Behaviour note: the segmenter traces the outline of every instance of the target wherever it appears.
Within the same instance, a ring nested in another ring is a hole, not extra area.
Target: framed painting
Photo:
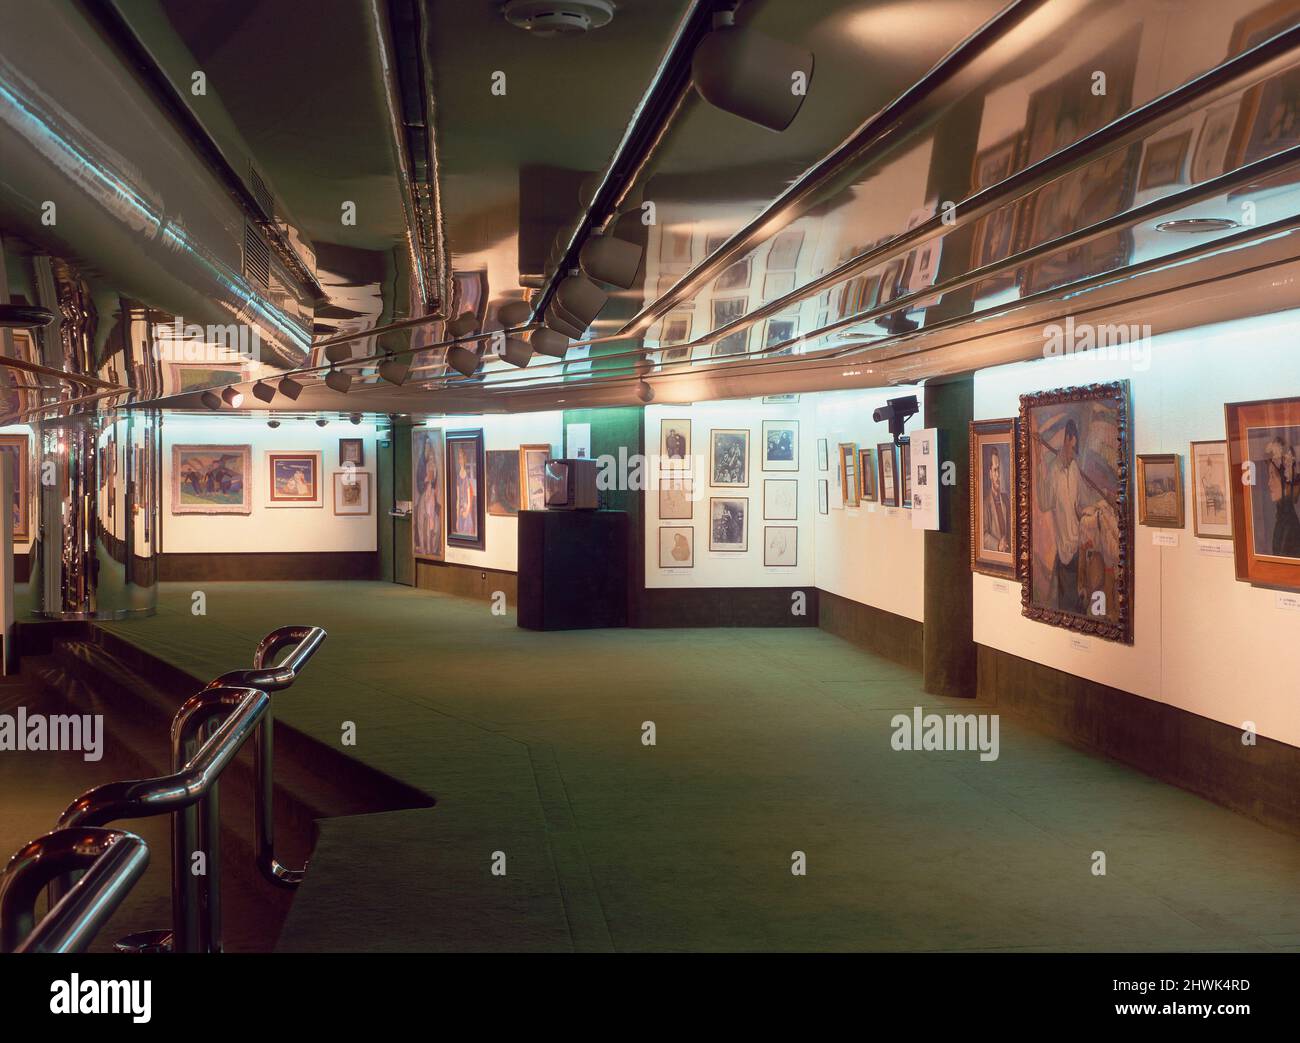
[[[692,568],[694,564],[694,528],[690,526],[660,526],[659,531],[659,568]]]
[[[898,476],[901,487],[901,506],[907,509],[913,508],[912,497],[911,474],[911,446],[910,441],[903,441],[899,446]]]
[[[521,509],[532,510],[545,510],[545,489],[544,478],[546,461],[551,457],[551,446],[547,444],[528,444],[519,446],[518,456],[519,505]]]
[[[792,270],[796,268],[804,240],[804,230],[795,228],[789,228],[777,235],[773,240],[768,252],[767,267],[770,271]]]
[[[712,329],[716,330],[736,320],[743,318],[748,309],[748,297],[743,296],[711,300],[712,318]],[[748,346],[749,328],[734,331],[713,343],[710,349],[710,356],[716,357],[745,352]]]
[[[829,481],[826,479],[817,479],[818,501],[818,510],[820,514],[825,515],[829,514]]]
[[[1161,528],[1184,528],[1185,522],[1181,461],[1178,454],[1140,454],[1137,458],[1138,519],[1140,525]]]
[[[1031,619],[1130,645],[1133,641],[1132,500],[1130,472],[1130,418],[1127,380],[1022,395],[1017,431],[1019,572],[1022,585],[1022,613]]]
[[[665,520],[690,520],[693,516],[694,478],[685,476],[661,479],[658,486],[659,502],[659,518]]]
[[[1013,494],[1017,473],[1016,418],[969,422],[970,550],[972,571],[1003,578],[1016,578],[1018,574],[1016,502]]]
[[[859,495],[860,500],[870,502],[877,501],[878,497],[875,469],[873,463],[873,451],[869,448],[863,448],[858,450],[858,473]]]
[[[763,483],[763,516],[765,520],[796,520],[798,516],[798,479],[765,479]]]
[[[1017,221],[1022,209],[1021,201],[1017,200],[992,211],[976,221],[972,249],[972,268],[978,268],[1006,258],[1013,252]],[[1002,139],[977,152],[972,165],[971,183],[973,189],[984,189],[1003,181],[1017,170],[1022,141],[1018,133]],[[1014,284],[1014,273],[1003,273],[978,283],[976,296],[1002,291]]]
[[[1229,479],[1227,442],[1220,441],[1194,441],[1190,443],[1190,452],[1194,535],[1199,539],[1232,539],[1233,534],[1231,505],[1229,499]]]
[[[828,442],[825,438],[817,439],[817,466],[818,470],[824,472],[829,470]]]
[[[839,471],[841,495],[844,506],[849,507],[856,507],[859,503],[859,494],[857,474],[857,448],[856,443],[839,443]]]
[[[321,474],[321,451],[268,451],[266,455],[269,484],[267,507],[322,507]]]
[[[742,552],[747,551],[747,523],[748,497],[712,497],[710,501],[710,510],[709,551]]]
[[[13,459],[13,491],[11,505],[11,527],[14,542],[25,542],[31,539],[30,520],[30,437],[26,434],[0,434],[0,453]]]
[[[172,451],[171,494],[173,515],[196,514],[251,514],[251,445],[173,445]]]
[[[763,455],[762,460],[762,471],[797,471],[799,467],[798,420],[763,420],[762,425]]]
[[[1300,70],[1293,63],[1289,68],[1266,78],[1245,92],[1240,103],[1229,147],[1234,166],[1242,166],[1300,144]],[[1234,27],[1229,53],[1235,56],[1294,26],[1297,19],[1294,0],[1275,0],[1240,19]]]
[[[485,506],[484,501],[485,469],[484,438],[482,429],[446,431],[447,495],[447,542],[462,547],[481,550],[485,548]]]
[[[879,470],[879,484],[880,502],[883,506],[892,507],[898,507],[898,495],[897,464],[895,452],[895,446],[893,442],[877,444],[877,458]]]
[[[660,425],[660,470],[683,469],[689,468],[691,463],[691,421],[687,419],[662,419]]]
[[[348,516],[366,516],[370,515],[371,491],[371,477],[368,472],[349,470],[334,472],[332,476],[333,488],[333,511],[335,515]]]
[[[412,430],[412,539],[413,555],[416,560],[437,561],[444,560],[446,527],[445,460],[444,432],[440,429],[420,427]]]
[[[350,464],[356,467],[363,467],[365,463],[364,438],[340,438],[338,444],[338,461],[340,466]]]
[[[798,530],[797,526],[764,526],[764,567],[793,567],[797,565],[797,544]]]
[[[486,452],[486,502],[488,515],[510,517],[517,516],[520,505],[520,489],[517,450],[495,450]]]
[[[690,359],[692,349],[688,344],[691,336],[693,311],[683,311],[670,314],[662,320],[659,339],[660,354],[659,361],[663,364]]]
[[[1300,397],[1225,405],[1233,532],[1237,579],[1257,585],[1288,590],[1300,590]]]
[[[710,433],[710,485],[717,487],[748,487],[748,456],[750,433],[749,429],[712,429]]]

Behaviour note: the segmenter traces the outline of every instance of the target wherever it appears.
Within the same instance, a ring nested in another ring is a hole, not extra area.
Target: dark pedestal
[[[535,630],[551,630],[616,627],[627,626],[629,522],[625,511],[521,511],[518,517],[518,626]]]

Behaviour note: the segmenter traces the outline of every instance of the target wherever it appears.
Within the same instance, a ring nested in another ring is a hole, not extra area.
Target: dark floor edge
[[[924,667],[924,627],[921,622],[861,603],[823,589],[817,589],[817,626],[853,644],[921,673]]]

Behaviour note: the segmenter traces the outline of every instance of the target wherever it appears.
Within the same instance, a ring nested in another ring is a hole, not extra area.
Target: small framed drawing
[[[898,475],[901,488],[901,506],[908,509],[912,509],[911,466],[911,447],[910,440],[900,443],[899,450]]]
[[[797,499],[798,479],[765,479],[763,483],[764,520],[796,520],[798,515],[797,508]]]
[[[822,438],[817,440],[817,466],[819,471],[825,472],[829,470],[828,443],[827,439]]]
[[[710,431],[710,485],[717,487],[748,487],[748,457],[750,433],[749,429],[715,429]]]
[[[662,470],[679,469],[686,469],[690,467],[691,448],[691,421],[687,419],[662,419],[660,435],[660,466]]]
[[[1137,455],[1139,525],[1160,528],[1183,528],[1185,524],[1182,472],[1179,454],[1141,454]]]
[[[880,504],[889,507],[898,507],[898,490],[897,471],[894,442],[888,443],[879,443],[877,447],[877,458],[879,470],[879,482]]]
[[[790,420],[765,420],[762,424],[762,438],[763,448],[762,471],[797,471],[799,467],[798,434],[798,421]]]
[[[1227,442],[1221,441],[1194,441],[1190,443],[1190,451],[1194,534],[1198,539],[1232,539],[1232,519],[1228,485]]]
[[[856,507],[859,502],[859,494],[857,474],[857,448],[856,443],[839,443],[839,471],[842,501],[845,507]]]
[[[321,450],[292,452],[270,451],[266,453],[269,483],[268,507],[323,507],[320,477],[321,469]]]
[[[551,457],[551,446],[547,444],[525,444],[518,447],[518,466],[519,500],[520,509],[531,510],[545,510],[545,490],[544,481],[546,460]]]
[[[797,526],[764,526],[764,565],[768,567],[792,567],[797,565],[797,544],[798,530]]]
[[[694,563],[694,530],[692,526],[660,526],[659,531],[659,568],[692,568]]]
[[[825,515],[829,514],[829,483],[827,479],[817,479],[818,495],[818,509],[820,514]]]
[[[1237,578],[1257,585],[1300,592],[1300,397],[1224,405],[1228,447],[1228,473],[1239,477],[1230,480],[1234,550]]]
[[[349,469],[345,471],[337,471],[333,473],[333,511],[335,515],[354,516],[366,516],[370,514],[371,491],[371,475],[367,472]]]
[[[364,439],[360,438],[340,438],[338,442],[338,461],[340,466],[351,464],[357,467],[365,466]]]
[[[873,451],[869,448],[863,448],[858,450],[858,473],[859,495],[861,500],[872,502],[876,501],[878,497],[876,478],[873,460]]]
[[[693,516],[693,477],[683,477],[661,478],[659,482],[659,517],[663,520],[690,520]]]
[[[747,519],[748,497],[714,497],[710,499],[709,534],[709,551],[742,552],[747,551]]]
[[[1014,493],[1016,474],[1016,418],[969,422],[970,486],[970,546],[972,571],[1003,578],[1016,578],[1018,574],[1016,507]]]

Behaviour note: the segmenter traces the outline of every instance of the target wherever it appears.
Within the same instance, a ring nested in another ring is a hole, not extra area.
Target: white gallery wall
[[[1129,380],[1134,454],[1173,452],[1182,456],[1187,522],[1174,547],[1154,545],[1153,533],[1165,531],[1136,525],[1134,555],[1134,644],[1130,647],[1029,620],[1021,615],[1019,584],[976,574],[973,579],[974,639],[978,643],[1238,727],[1251,720],[1259,734],[1300,746],[1300,680],[1295,653],[1300,636],[1300,611],[1285,608],[1275,591],[1236,581],[1231,541],[1198,539],[1193,535],[1188,442],[1225,439],[1224,403],[1300,395],[1300,313],[1293,312],[1154,337],[1148,366],[1067,356],[979,371],[975,376],[974,409],[977,420],[1016,416],[1020,394],[1122,379]]]

